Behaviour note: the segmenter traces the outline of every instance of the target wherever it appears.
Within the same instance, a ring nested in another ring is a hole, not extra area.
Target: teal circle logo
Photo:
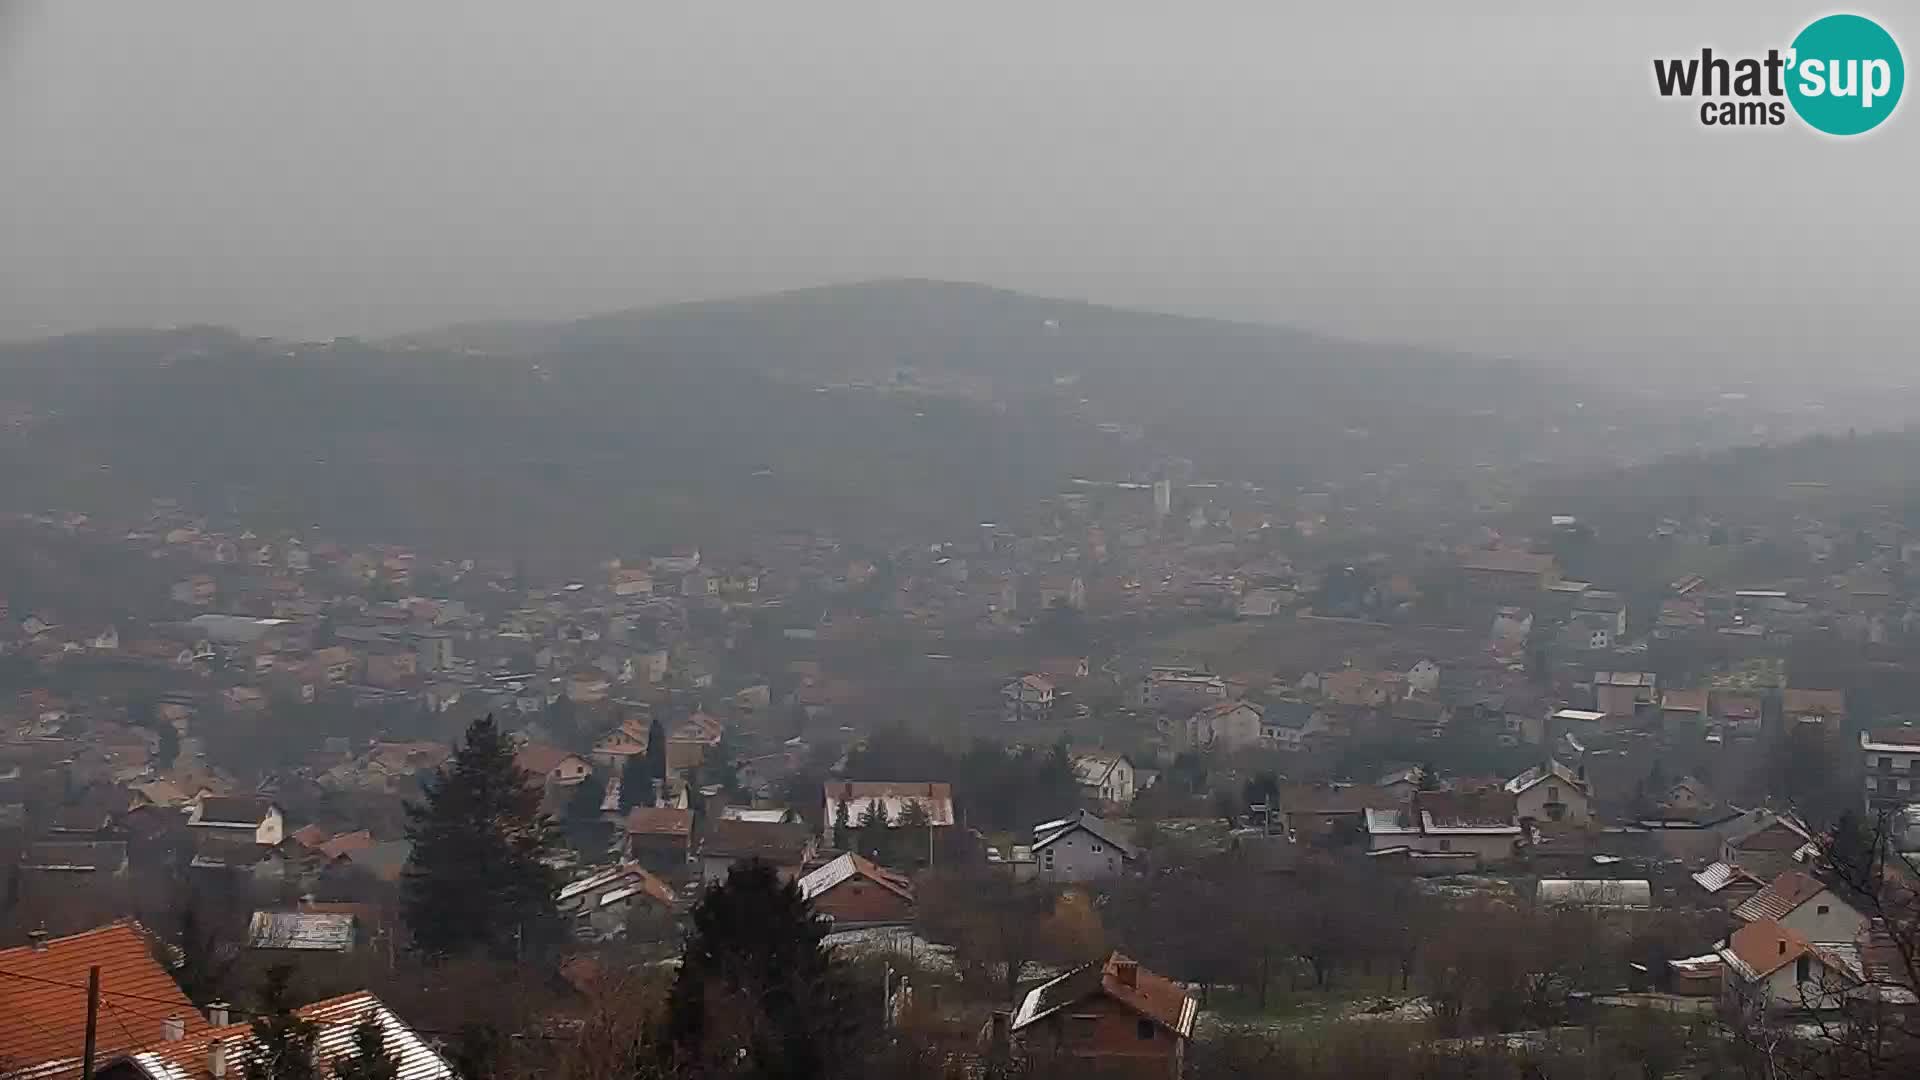
[[[1859,135],[1880,125],[1897,107],[1904,85],[1904,66],[1900,49],[1891,35],[1873,20],[1858,15],[1838,14],[1820,18],[1803,29],[1792,43],[1787,96],[1799,118],[1818,131],[1837,136]]]

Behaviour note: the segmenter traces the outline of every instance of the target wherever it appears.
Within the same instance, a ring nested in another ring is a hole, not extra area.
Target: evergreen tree
[[[556,843],[552,821],[540,810],[543,794],[533,777],[514,763],[514,746],[488,715],[469,726],[463,744],[424,786],[425,802],[407,804],[407,835],[413,847],[402,881],[403,913],[416,946],[431,957],[444,957],[481,947],[509,956],[525,942],[547,930],[554,911],[557,874],[546,862]]]
[[[648,775],[645,755],[631,754],[625,758],[622,770],[620,793],[620,804],[623,812],[642,806],[654,806],[653,782]]]
[[[861,852],[880,856],[884,861],[890,825],[889,815],[884,803],[877,799],[871,799],[861,813],[858,823],[859,848]]]
[[[931,857],[931,844],[932,816],[926,804],[916,798],[908,801],[903,807],[884,853],[889,864],[904,864]]]
[[[332,1066],[334,1080],[398,1080],[399,1060],[386,1052],[383,1031],[376,1016],[370,1013],[354,1030],[354,1050],[349,1054],[336,1059]]]
[[[667,778],[668,772],[668,739],[658,716],[654,715],[650,721],[648,744],[645,754],[646,778],[654,785]]]
[[[847,799],[842,799],[836,805],[833,826],[835,843],[843,847],[852,842],[853,834],[851,830],[850,813]]]
[[[314,1056],[314,1047],[319,1031],[317,1025],[294,1014],[289,1004],[288,987],[292,969],[286,965],[275,965],[268,970],[261,998],[261,1014],[249,1024],[252,1044],[242,1072],[246,1080],[318,1080],[319,1075]]]
[[[721,885],[708,889],[693,909],[680,970],[670,994],[659,1042],[664,1067],[679,1074],[811,1080],[851,1074],[858,1066],[861,1033],[856,985],[845,967],[821,944],[830,924],[817,918],[794,882],[783,883],[773,866],[756,859],[736,866]]]

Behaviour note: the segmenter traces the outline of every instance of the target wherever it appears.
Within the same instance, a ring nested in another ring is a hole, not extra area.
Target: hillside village
[[[1841,818],[1883,821],[1889,851],[1920,851],[1919,729],[1902,713],[1919,610],[1906,582],[1920,539],[1893,519],[1833,528],[1813,517],[1658,519],[1644,535],[1617,538],[1564,514],[1513,535],[1486,525],[1376,550],[1370,522],[1392,503],[1199,484],[1176,462],[1139,481],[1073,484],[1023,525],[981,524],[976,535],[879,552],[811,531],[610,558],[575,578],[533,581],[523,566],[225,526],[159,501],[145,520],[110,522],[75,513],[19,515],[3,526],[10,544],[88,565],[97,588],[51,602],[29,581],[0,621],[7,683],[0,802],[11,881],[8,925],[62,943],[202,894],[223,896],[228,934],[243,953],[358,966],[408,948],[392,899],[410,858],[404,812],[474,718],[493,716],[567,841],[556,857],[570,971],[597,954],[671,956],[677,922],[703,891],[753,859],[781,868],[852,950],[966,950],[951,908],[987,877],[1046,891],[1058,906],[1086,896],[1109,912],[1091,937],[1123,950],[1036,986],[1014,969],[1004,995],[954,994],[945,1020],[977,1035],[1004,1008],[1004,1042],[1034,1034],[1061,995],[1091,995],[1167,1034],[1171,1056],[1209,1029],[1208,965],[1165,943],[1125,940],[1119,896],[1174,869],[1225,857],[1256,869],[1276,904],[1330,867],[1455,903],[1478,896],[1543,910],[1570,905],[1626,922],[1685,912],[1695,936],[1581,994],[1652,995],[1685,1009],[1739,997],[1795,1012],[1812,969],[1831,975],[1833,997],[1912,1002],[1885,914],[1833,880],[1826,852]],[[1618,565],[1612,543],[1660,552],[1641,576],[1587,581],[1584,567]]]

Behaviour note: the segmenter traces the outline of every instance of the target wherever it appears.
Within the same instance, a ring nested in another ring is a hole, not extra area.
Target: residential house
[[[1591,821],[1590,803],[1592,791],[1583,776],[1554,759],[1542,765],[1531,768],[1507,782],[1504,789],[1515,797],[1517,818],[1524,822],[1584,825]]]
[[[1824,944],[1858,944],[1864,940],[1871,921],[1839,894],[1804,870],[1785,871],[1733,910],[1733,915],[1745,923],[1772,921],[1812,942]]]
[[[643,867],[657,874],[665,874],[676,880],[684,873],[692,850],[692,812],[686,809],[646,807],[634,807],[628,812],[625,822],[628,856]]]
[[[1135,769],[1129,758],[1122,754],[1103,752],[1075,754],[1071,761],[1083,796],[1106,803],[1124,806],[1131,803],[1135,794]]]
[[[1815,849],[1808,832],[1798,821],[1762,811],[1749,820],[1743,819],[1730,829],[1722,843],[1719,861],[1739,866],[1756,875],[1769,879],[1804,862]]]
[[[217,584],[210,575],[197,574],[172,585],[171,595],[174,602],[201,607],[211,606],[217,595]]]
[[[1625,638],[1628,627],[1628,614],[1626,602],[1620,593],[1608,590],[1588,589],[1581,592],[1573,606],[1574,613],[1585,623],[1593,628],[1606,630],[1609,642]]]
[[[1439,688],[1441,673],[1439,666],[1431,660],[1423,659],[1414,664],[1405,674],[1405,685],[1409,694],[1431,695],[1437,692]]]
[[[1642,707],[1652,707],[1658,702],[1657,675],[1646,672],[1595,672],[1592,682],[1596,710],[1611,717],[1634,717]]]
[[[1735,865],[1724,862],[1715,862],[1690,876],[1713,901],[1731,912],[1760,891],[1767,884],[1763,880]]]
[[[1050,717],[1054,703],[1056,690],[1054,682],[1043,675],[1027,674],[1004,685],[1001,691],[1005,718],[1009,721],[1041,721]]]
[[[1838,733],[1846,715],[1845,691],[1787,688],[1782,693],[1782,719],[1789,727],[1800,726],[1816,727],[1831,733]]]
[[[1222,702],[1202,709],[1185,720],[1186,745],[1202,750],[1217,749],[1227,751],[1247,750],[1261,746],[1265,732],[1266,707],[1242,700]]]
[[[362,930],[356,915],[340,912],[262,911],[252,913],[248,929],[248,947],[255,950],[296,953],[350,953],[362,942]]]
[[[676,898],[670,886],[636,862],[627,861],[613,867],[592,871],[559,889],[556,900],[558,911],[570,920],[575,938],[588,941],[611,941],[624,937],[631,918],[638,908],[664,914],[672,912]]]
[[[1488,866],[1511,860],[1524,832],[1518,817],[1516,796],[1500,787],[1469,792],[1416,792],[1411,806],[1382,809],[1369,808],[1366,815],[1370,854],[1404,854],[1414,857],[1416,862]]]
[[[1860,734],[1860,746],[1864,758],[1866,809],[1872,813],[1902,809],[1909,804],[1920,803],[1920,725],[1870,730]]]
[[[798,886],[803,897],[812,903],[815,912],[832,919],[837,930],[866,926],[905,925],[912,922],[915,909],[914,889],[909,879],[850,851],[799,877]]]
[[[1216,674],[1187,668],[1153,668],[1141,684],[1141,704],[1148,709],[1162,709],[1185,703],[1207,704],[1221,701],[1229,697],[1229,689],[1224,679]]]
[[[354,678],[358,661],[351,650],[344,646],[335,645],[315,650],[311,655],[310,661],[327,684],[333,686],[344,685]]]
[[[699,844],[701,880],[708,884],[721,884],[736,864],[757,858],[779,868],[797,869],[812,859],[815,851],[815,838],[806,823],[770,823],[722,819],[709,824]]]
[[[1496,656],[1514,656],[1522,651],[1533,629],[1534,615],[1530,609],[1511,606],[1502,606],[1496,611],[1489,636],[1489,647]]]
[[[1668,689],[1661,694],[1661,717],[1663,725],[1669,729],[1704,730],[1710,717],[1709,704],[1709,691],[1703,688],[1686,689]]]
[[[1553,555],[1512,549],[1481,549],[1470,549],[1461,555],[1460,568],[1469,587],[1484,594],[1500,597],[1518,597],[1533,594],[1548,588],[1559,580],[1559,569]]]
[[[1722,692],[1715,692],[1714,701],[1719,722],[1728,734],[1750,737],[1757,736],[1761,730],[1764,714],[1764,700],[1757,694]]]
[[[37,841],[27,845],[20,858],[19,869],[27,880],[52,881],[58,880],[84,883],[125,876],[128,866],[127,843],[119,840],[73,840],[59,839]]]
[[[1306,702],[1292,699],[1281,699],[1270,703],[1263,708],[1260,717],[1260,745],[1266,748],[1295,752],[1310,749],[1315,737],[1332,730],[1332,721],[1326,712]],[[1229,744],[1234,750],[1245,747]]]
[[[844,848],[851,840],[839,834],[842,827],[857,827],[864,812],[870,807],[885,815],[890,827],[898,828],[910,804],[917,804],[925,813],[931,830],[945,830],[956,823],[951,785],[942,782],[910,783],[860,781],[832,781],[824,784],[823,827],[825,845]]]
[[[1864,981],[1853,963],[1839,951],[1822,947],[1771,920],[1760,920],[1741,927],[1714,950],[1724,963],[1724,992],[1730,999],[1757,1009],[1792,1011],[1827,1011],[1840,1007]]]
[[[1352,707],[1376,708],[1384,706],[1399,696],[1404,687],[1404,677],[1397,673],[1376,672],[1358,668],[1346,668],[1322,675],[1317,680],[1317,691],[1331,703]]]
[[[1299,841],[1337,847],[1351,840],[1356,842],[1365,836],[1369,807],[1411,806],[1411,793],[1400,788],[1354,784],[1293,783],[1280,785],[1276,801],[1287,834]]]
[[[1081,810],[1073,818],[1046,823],[1036,828],[1032,850],[1038,864],[1038,877],[1045,882],[1076,883],[1114,878],[1133,868],[1137,855],[1130,842],[1121,836],[1115,826]]]
[[[593,766],[586,758],[545,743],[525,742],[520,745],[514,755],[516,765],[530,774],[546,788],[571,786],[583,782],[593,772]]]
[[[227,1023],[227,1008],[215,1006],[213,1026],[202,1022],[189,1027],[168,1017],[160,1020],[165,1032],[149,1043],[99,1057],[98,1080],[219,1080],[269,1071],[266,1063],[255,1060],[261,1052],[250,1021]],[[379,1029],[383,1053],[392,1061],[395,1076],[409,1080],[454,1080],[455,1072],[426,1039],[405,1024],[371,993],[361,991],[295,1008],[294,1014],[313,1028],[313,1075],[328,1076],[354,1062],[359,1052],[358,1031],[366,1024]]]
[[[1176,982],[1144,969],[1129,957],[1115,951],[1104,963],[1085,965],[1043,983],[1026,993],[1007,1027],[1036,1075],[1048,1073],[1051,1060],[1068,1059],[1099,1072],[1139,1076],[1161,1076],[1174,1080],[1182,1075],[1199,1003]]]
[[[78,1076],[82,1046],[88,1039],[88,987],[90,970],[99,970],[99,1016],[110,1021],[97,1024],[94,1034],[96,1061],[106,1062],[143,1045],[166,1038],[176,1017],[180,1031],[190,1036],[207,1029],[207,1023],[158,959],[156,942],[133,921],[114,923],[76,934],[53,938],[35,930],[30,944],[0,951],[0,969],[10,977],[0,979],[0,1056],[5,1059],[9,1075],[57,1078]]]
[[[563,691],[566,697],[577,703],[585,704],[606,701],[612,684],[608,674],[597,667],[583,667],[574,670],[567,675]]]
[[[195,798],[187,822],[188,827],[203,836],[250,840],[254,845],[271,846],[280,844],[285,837],[285,824],[281,809],[268,798],[256,796],[219,796],[203,794]]]
[[[365,659],[364,670],[364,679],[367,684],[385,689],[398,688],[412,683],[419,674],[419,658],[415,652],[398,644],[378,644],[370,647]]]

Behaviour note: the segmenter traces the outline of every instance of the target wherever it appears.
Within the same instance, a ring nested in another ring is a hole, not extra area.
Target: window
[[[1138,1019],[1136,1026],[1136,1034],[1138,1039],[1142,1041],[1148,1041],[1153,1039],[1155,1035],[1154,1024],[1149,1019]]]
[[[1893,758],[1890,756],[1881,756],[1879,762],[1882,769],[1892,770],[1893,766]]]
[[[1101,853],[1103,850],[1102,844],[1098,842],[1092,842],[1091,849],[1092,853],[1097,854]]]
[[[1807,983],[1811,981],[1810,957],[1803,955],[1796,960],[1796,980],[1800,983]]]
[[[1451,839],[1443,837],[1439,839],[1439,849],[1444,852],[1451,851]]]
[[[1053,850],[1050,848],[1043,853],[1043,868],[1048,871],[1054,870],[1055,860]]]
[[[1550,785],[1548,791],[1548,797],[1549,801],[1554,802],[1560,801],[1560,793],[1557,786]]]
[[[1822,915],[1826,915],[1830,913],[1830,906],[1825,904],[1817,906],[1817,914]]]

